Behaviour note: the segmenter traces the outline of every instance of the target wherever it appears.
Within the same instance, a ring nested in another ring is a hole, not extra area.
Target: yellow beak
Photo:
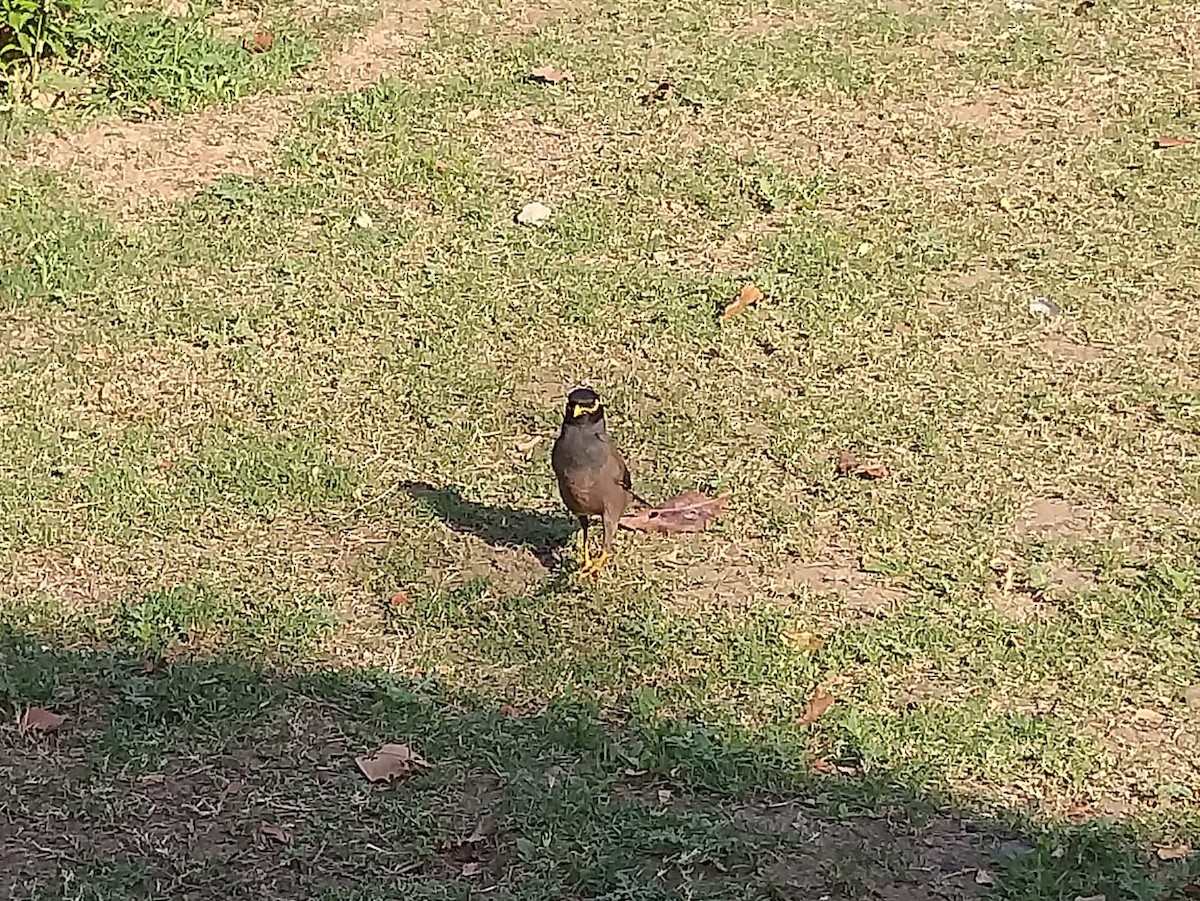
[[[578,404],[573,406],[573,418],[580,418],[586,412],[585,408]]]

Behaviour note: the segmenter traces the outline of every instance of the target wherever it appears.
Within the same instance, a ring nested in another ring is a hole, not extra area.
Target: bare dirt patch
[[[310,80],[321,82],[327,91],[351,91],[376,83],[391,74],[409,54],[415,41],[426,35],[430,16],[442,6],[441,0],[391,0],[382,6],[380,17],[360,34],[346,39],[317,66],[311,74]]]
[[[124,596],[131,586],[128,578],[105,568],[93,558],[52,549],[40,549],[13,556],[0,571],[0,594],[11,597],[37,595],[48,597],[70,606],[84,606],[112,603]]]
[[[1022,624],[1050,617],[1054,608],[1040,601],[1027,591],[993,586],[988,591],[988,598],[998,615],[1012,622]]]
[[[1075,363],[1090,363],[1102,359],[1104,355],[1102,350],[1092,345],[1080,343],[1064,335],[1050,335],[1042,343],[1042,350],[1050,356],[1058,360]]]
[[[996,142],[1002,144],[1014,142],[1027,135],[1029,112],[1019,98],[1006,92],[990,89],[970,96],[953,99],[946,103],[941,112],[950,123],[980,131]]]
[[[121,210],[183,199],[221,177],[231,175],[252,176],[274,150],[275,142],[289,120],[290,105],[281,97],[252,98],[235,107],[190,114],[167,120],[97,123],[78,133],[53,135],[29,148],[25,162],[59,172],[88,186],[96,196]]]
[[[797,849],[781,856],[771,867],[774,877],[794,897],[822,897],[832,881],[852,881],[861,895],[893,901],[922,901],[933,896],[952,899],[973,897],[983,891],[974,879],[979,869],[991,866],[1002,840],[951,816],[938,816],[920,825],[893,819],[859,817],[834,821],[820,818],[797,802],[749,805],[735,812],[735,821],[752,831],[797,838]]]
[[[361,34],[348,39],[295,79],[296,86],[290,93],[252,98],[232,106],[206,110],[167,119],[138,122],[98,122],[77,133],[52,135],[34,144],[24,155],[24,163],[56,171],[84,184],[94,195],[123,212],[184,199],[224,176],[256,176],[273,156],[278,139],[292,120],[295,109],[314,88],[327,92],[354,90],[376,82],[396,70],[415,42],[425,35],[429,16],[441,6],[440,0],[391,0],[382,6],[379,19]],[[244,31],[246,23],[238,20],[236,28]]]
[[[530,550],[523,548],[492,547],[482,541],[473,541],[460,550],[452,567],[461,577],[486,579],[493,585],[505,593],[516,594],[528,591],[545,578],[547,571],[545,563]]]
[[[1090,511],[1086,506],[1064,498],[1044,497],[1030,502],[1018,516],[1014,524],[1014,532],[1019,536],[1033,536],[1058,538],[1082,534],[1088,531],[1091,515]]]
[[[804,599],[825,598],[832,601],[840,617],[875,614],[903,603],[909,598],[907,592],[862,569],[861,556],[844,547],[826,546],[811,560],[790,560],[778,565],[756,564],[753,557],[744,552],[723,560],[720,553],[712,554],[710,560],[689,565],[676,581],[673,596],[676,603],[684,607],[717,605],[736,608],[763,601],[787,606]]]

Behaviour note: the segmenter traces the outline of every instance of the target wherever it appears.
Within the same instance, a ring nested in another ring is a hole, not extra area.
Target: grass
[[[12,160],[0,165],[0,367],[0,542],[5,710],[46,704],[72,718],[52,737],[0,733],[11,893],[30,898],[161,896],[432,897],[576,898],[960,896],[1162,898],[1196,877],[1197,816],[1196,715],[1184,693],[1200,680],[1196,310],[1199,158],[1191,147],[1156,152],[1155,137],[1195,132],[1193,11],[1172,1],[1148,11],[1118,0],[1084,11],[979,4],[764,6],[715,0],[689,9],[603,3],[561,10],[532,25],[500,7],[446,5],[394,53],[381,83],[343,89],[329,44],[325,86],[296,104],[268,159],[222,174],[187,197],[116,210],[102,186]],[[711,533],[668,539],[622,533],[613,567],[595,584],[579,582],[549,470],[548,444],[567,388],[585,379],[599,389],[642,494],[728,490],[731,508]],[[351,760],[387,741],[411,741],[434,767],[391,789],[367,786]],[[836,477],[839,448],[888,465],[877,483]],[[730,322],[714,314],[749,280],[767,299]],[[838,699],[811,727],[796,718],[819,685]],[[519,228],[512,216],[533,198],[554,210],[545,227]],[[570,68],[571,82],[538,86],[524,76],[540,63]],[[131,68],[129,93],[176,91]],[[484,843],[462,843],[486,811],[499,823]],[[1050,319],[1029,311],[1044,296],[1062,311]]]

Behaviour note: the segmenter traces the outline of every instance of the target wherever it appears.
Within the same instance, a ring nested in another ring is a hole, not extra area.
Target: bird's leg
[[[591,565],[590,553],[588,543],[588,536],[589,522],[588,517],[580,516],[579,519],[581,527],[580,538],[581,571],[587,570]]]
[[[606,511],[603,517],[604,538],[601,552],[599,556],[590,562],[581,572],[588,575],[597,575],[609,559],[612,546],[615,536],[619,515],[610,515],[610,511]]]

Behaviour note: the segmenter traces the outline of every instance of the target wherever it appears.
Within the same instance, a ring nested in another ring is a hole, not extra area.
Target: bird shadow
[[[403,482],[399,487],[408,495],[424,503],[453,531],[474,536],[497,548],[522,549],[530,551],[549,569],[557,560],[557,553],[569,540],[575,529],[574,521],[565,516],[555,516],[535,511],[485,505],[464,498],[460,490],[452,485],[439,487],[423,482]]]

